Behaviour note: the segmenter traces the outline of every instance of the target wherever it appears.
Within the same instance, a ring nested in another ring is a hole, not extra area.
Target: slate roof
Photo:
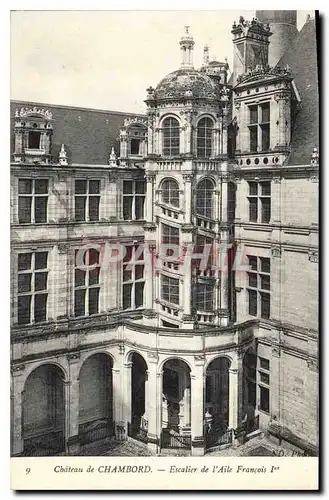
[[[192,91],[193,98],[203,98],[215,100],[218,98],[216,85],[211,78],[197,70],[191,68],[181,69],[174,71],[162,79],[155,89],[155,99],[170,99],[185,98],[185,93],[188,91]]]
[[[290,155],[286,163],[289,165],[308,165],[314,146],[319,147],[319,123],[318,68],[316,38],[316,24],[315,19],[310,19],[303,27],[298,35],[278,63],[277,66],[283,68],[288,64],[291,69],[293,78],[300,96],[301,102],[295,120],[292,132],[291,149]]]
[[[131,114],[113,111],[86,108],[42,103],[28,101],[11,101],[11,130],[13,133],[14,127],[14,122],[15,110],[24,107],[32,107],[43,108],[50,111],[53,115],[52,155],[56,163],[61,146],[63,142],[68,155],[69,164],[85,164],[104,165],[108,164],[109,154],[113,145],[119,155],[119,144],[117,140],[120,128],[123,124],[125,118],[145,115]],[[12,153],[14,149],[14,138],[12,132]]]

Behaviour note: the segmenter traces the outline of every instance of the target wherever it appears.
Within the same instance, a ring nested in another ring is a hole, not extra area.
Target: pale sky
[[[46,103],[78,106],[138,113],[145,112],[146,87],[151,86],[155,87],[164,76],[180,66],[179,40],[183,33],[185,24],[190,25],[195,42],[194,53],[194,67],[198,68],[202,63],[203,45],[209,44],[211,57],[223,62],[226,56],[231,67],[233,50],[231,27],[234,20],[238,21],[240,14],[249,20],[255,15],[254,11],[187,11],[16,11],[11,13],[11,99],[36,101]],[[314,18],[314,11],[298,11],[298,29],[302,28],[308,13]]]

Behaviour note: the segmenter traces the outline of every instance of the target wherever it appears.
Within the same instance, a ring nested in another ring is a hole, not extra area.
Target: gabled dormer
[[[44,109],[39,109],[35,107],[31,108],[23,108],[17,109],[15,113],[14,138],[15,138],[14,159],[15,163],[40,164],[49,164],[51,161],[51,139],[53,131],[52,122],[52,113]]]

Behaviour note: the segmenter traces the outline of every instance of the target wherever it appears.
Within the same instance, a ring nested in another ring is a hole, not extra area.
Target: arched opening
[[[197,158],[208,158],[212,156],[213,131],[213,121],[209,117],[205,117],[200,120],[197,125]]]
[[[23,452],[25,456],[51,456],[65,451],[65,415],[64,392],[64,375],[61,369],[55,365],[49,364],[45,364],[35,369],[28,377],[26,381],[23,393],[22,405],[23,413],[22,417],[23,445]]]
[[[171,179],[164,179],[161,185],[161,196],[163,203],[174,206],[175,207],[179,207],[179,186],[177,182],[175,180]]]
[[[258,421],[255,417],[256,401],[256,391],[257,357],[252,348],[249,348],[246,352],[243,359],[243,401],[242,399],[243,407],[243,421],[247,427],[247,432],[251,432],[258,428]]]
[[[196,213],[201,216],[209,218],[213,218],[213,202],[214,184],[212,180],[208,179],[204,179],[197,185],[196,194]]]
[[[231,362],[227,357],[220,357],[213,360],[208,366],[206,372],[205,408],[204,418],[207,447],[217,446],[223,444],[229,443],[232,437],[228,432],[229,422],[229,370]]]
[[[103,439],[113,434],[113,393],[112,374],[113,362],[110,356],[103,353],[99,353],[91,356],[84,362],[81,368],[79,378],[79,428],[80,444],[86,444]]]
[[[179,155],[180,151],[180,128],[178,120],[172,117],[169,117],[164,120],[162,125],[163,133],[163,156],[175,156]]]
[[[186,362],[178,359],[171,359],[165,362],[163,369],[162,402],[162,425],[161,446],[164,448],[189,448],[191,445],[191,384],[190,369]]]
[[[147,438],[147,419],[145,414],[146,408],[146,394],[147,372],[147,364],[141,355],[137,353],[133,353],[131,357],[132,364],[131,383],[131,423],[128,430],[129,435],[137,439],[146,440]]]

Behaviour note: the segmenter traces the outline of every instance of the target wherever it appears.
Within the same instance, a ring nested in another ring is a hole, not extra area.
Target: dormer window
[[[49,164],[51,160],[51,155],[52,115],[48,110],[33,108],[22,108],[15,113],[15,140],[14,161],[18,163],[41,164]]]
[[[270,103],[269,102],[259,105],[255,105],[249,106],[249,122],[250,152],[267,151],[270,149]]]

